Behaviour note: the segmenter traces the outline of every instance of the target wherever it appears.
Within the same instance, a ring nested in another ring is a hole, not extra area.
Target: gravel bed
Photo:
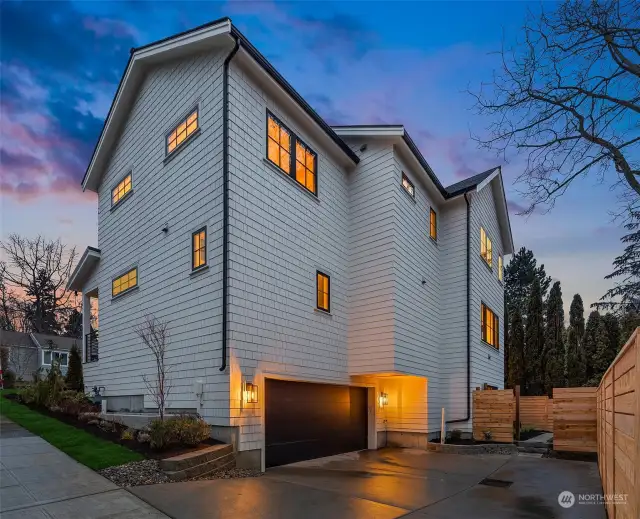
[[[133,462],[118,466],[108,467],[97,472],[120,487],[128,487],[172,482],[166,474],[160,470],[158,460],[143,460],[145,461]],[[227,479],[253,477],[259,477],[262,473],[258,470],[235,468],[229,469],[222,469],[208,475],[195,477],[184,481],[208,480],[213,479]]]

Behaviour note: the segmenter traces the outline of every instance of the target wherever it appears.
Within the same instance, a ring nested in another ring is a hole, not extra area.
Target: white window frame
[[[66,362],[63,364],[61,361],[59,365],[62,367],[68,367],[69,356],[69,352],[65,351],[53,350],[46,349],[42,351],[42,366],[51,366],[55,356],[57,355],[58,359],[62,356],[66,357]],[[45,357],[47,353],[51,354],[49,363],[45,362]]]

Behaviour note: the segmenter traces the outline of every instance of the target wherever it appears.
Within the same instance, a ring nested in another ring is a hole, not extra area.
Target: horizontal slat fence
[[[515,402],[514,393],[512,389],[506,390],[477,390],[473,392],[473,439],[483,441],[485,440],[485,432],[490,431],[491,435],[491,441],[506,442],[513,442],[513,430],[515,418]]]
[[[536,429],[553,432],[553,400],[545,396],[520,396],[520,421],[522,427],[532,427]]]
[[[604,494],[626,494],[626,502],[615,504],[607,502],[608,519],[636,519],[640,517],[640,344],[640,329],[638,327],[606,372],[597,390],[597,417],[598,463]]]
[[[553,388],[553,415],[554,423],[553,430],[554,434],[553,445],[554,450],[581,452],[597,452],[596,387],[579,387],[577,388]]]

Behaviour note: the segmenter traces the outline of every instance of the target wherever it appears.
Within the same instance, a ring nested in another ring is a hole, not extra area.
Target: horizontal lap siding
[[[154,360],[134,331],[148,313],[167,322],[169,331],[168,362],[172,367],[169,407],[196,408],[197,404],[193,391],[193,380],[199,377],[205,381],[202,414],[211,424],[228,425],[228,378],[217,370],[220,362],[222,204],[221,177],[222,160],[221,149],[222,53],[211,53],[167,64],[149,71],[122,131],[99,189],[99,244],[102,254],[95,277],[86,288],[99,287],[99,362],[85,365],[85,381],[88,386],[106,386],[107,395],[138,395],[147,393],[141,375],[154,373]],[[201,133],[163,165],[166,132],[198,102]],[[209,270],[191,277],[191,232],[207,224],[208,258]],[[111,279],[134,264],[138,267],[138,290],[116,299],[111,299]],[[133,194],[111,211],[111,189],[128,171],[132,171]],[[145,405],[151,407],[155,405],[147,395]],[[166,235],[161,230],[166,224],[169,230]]]
[[[347,364],[347,263],[348,195],[347,174],[317,142],[242,69],[232,61],[229,86],[230,104],[230,292],[230,316],[231,402],[232,424],[240,426],[240,451],[262,447],[262,413],[260,406],[242,410],[239,391],[242,376],[253,379],[269,373],[309,380],[330,380],[343,383],[349,383]],[[288,177],[263,162],[266,155],[266,111],[267,107],[318,154],[318,199],[305,192]],[[331,276],[331,316],[316,310],[316,269]]]
[[[394,370],[394,322],[393,318],[394,258],[393,240],[394,230],[394,200],[392,195],[394,163],[393,147],[388,144],[369,144],[365,152],[361,152],[361,160],[356,169],[349,176],[349,319],[348,336],[349,370],[351,374],[385,372]],[[359,142],[354,148],[359,148]]]

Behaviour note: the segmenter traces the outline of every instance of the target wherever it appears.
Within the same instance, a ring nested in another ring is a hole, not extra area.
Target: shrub
[[[484,439],[487,441],[491,441],[492,439],[492,431],[490,430],[484,430],[483,433]]]
[[[460,441],[462,436],[462,431],[459,429],[453,429],[450,434],[450,439],[453,441]]]
[[[71,390],[65,390],[60,392],[58,402],[57,404],[65,414],[68,414],[78,416],[82,413],[86,413],[91,411],[94,409],[93,405],[87,397],[82,393]]]
[[[131,429],[127,429],[122,431],[121,435],[121,439],[124,440],[133,440],[135,436],[135,431]]]
[[[150,436],[148,432],[140,431],[137,436],[137,441],[140,443],[149,443],[150,441]]]
[[[203,419],[198,416],[188,415],[173,417],[168,420],[172,433],[173,440],[179,443],[191,446],[195,446],[206,439],[210,436],[210,430],[209,426]]]
[[[99,420],[100,416],[100,413],[96,412],[80,412],[78,415],[78,420],[82,422],[88,422],[92,420]]]
[[[158,450],[164,450],[172,443],[173,437],[172,427],[168,420],[155,419],[149,425],[149,430],[150,444],[151,448]]]
[[[3,372],[3,383],[4,389],[11,389],[15,387],[16,376],[14,372],[10,370],[7,370]]]
[[[81,355],[80,350],[75,342],[74,342],[69,352],[68,368],[65,380],[67,388],[79,392],[84,392],[84,386]]]
[[[99,423],[99,427],[106,432],[112,432],[116,431],[117,427],[117,425],[112,421],[102,419]]]

